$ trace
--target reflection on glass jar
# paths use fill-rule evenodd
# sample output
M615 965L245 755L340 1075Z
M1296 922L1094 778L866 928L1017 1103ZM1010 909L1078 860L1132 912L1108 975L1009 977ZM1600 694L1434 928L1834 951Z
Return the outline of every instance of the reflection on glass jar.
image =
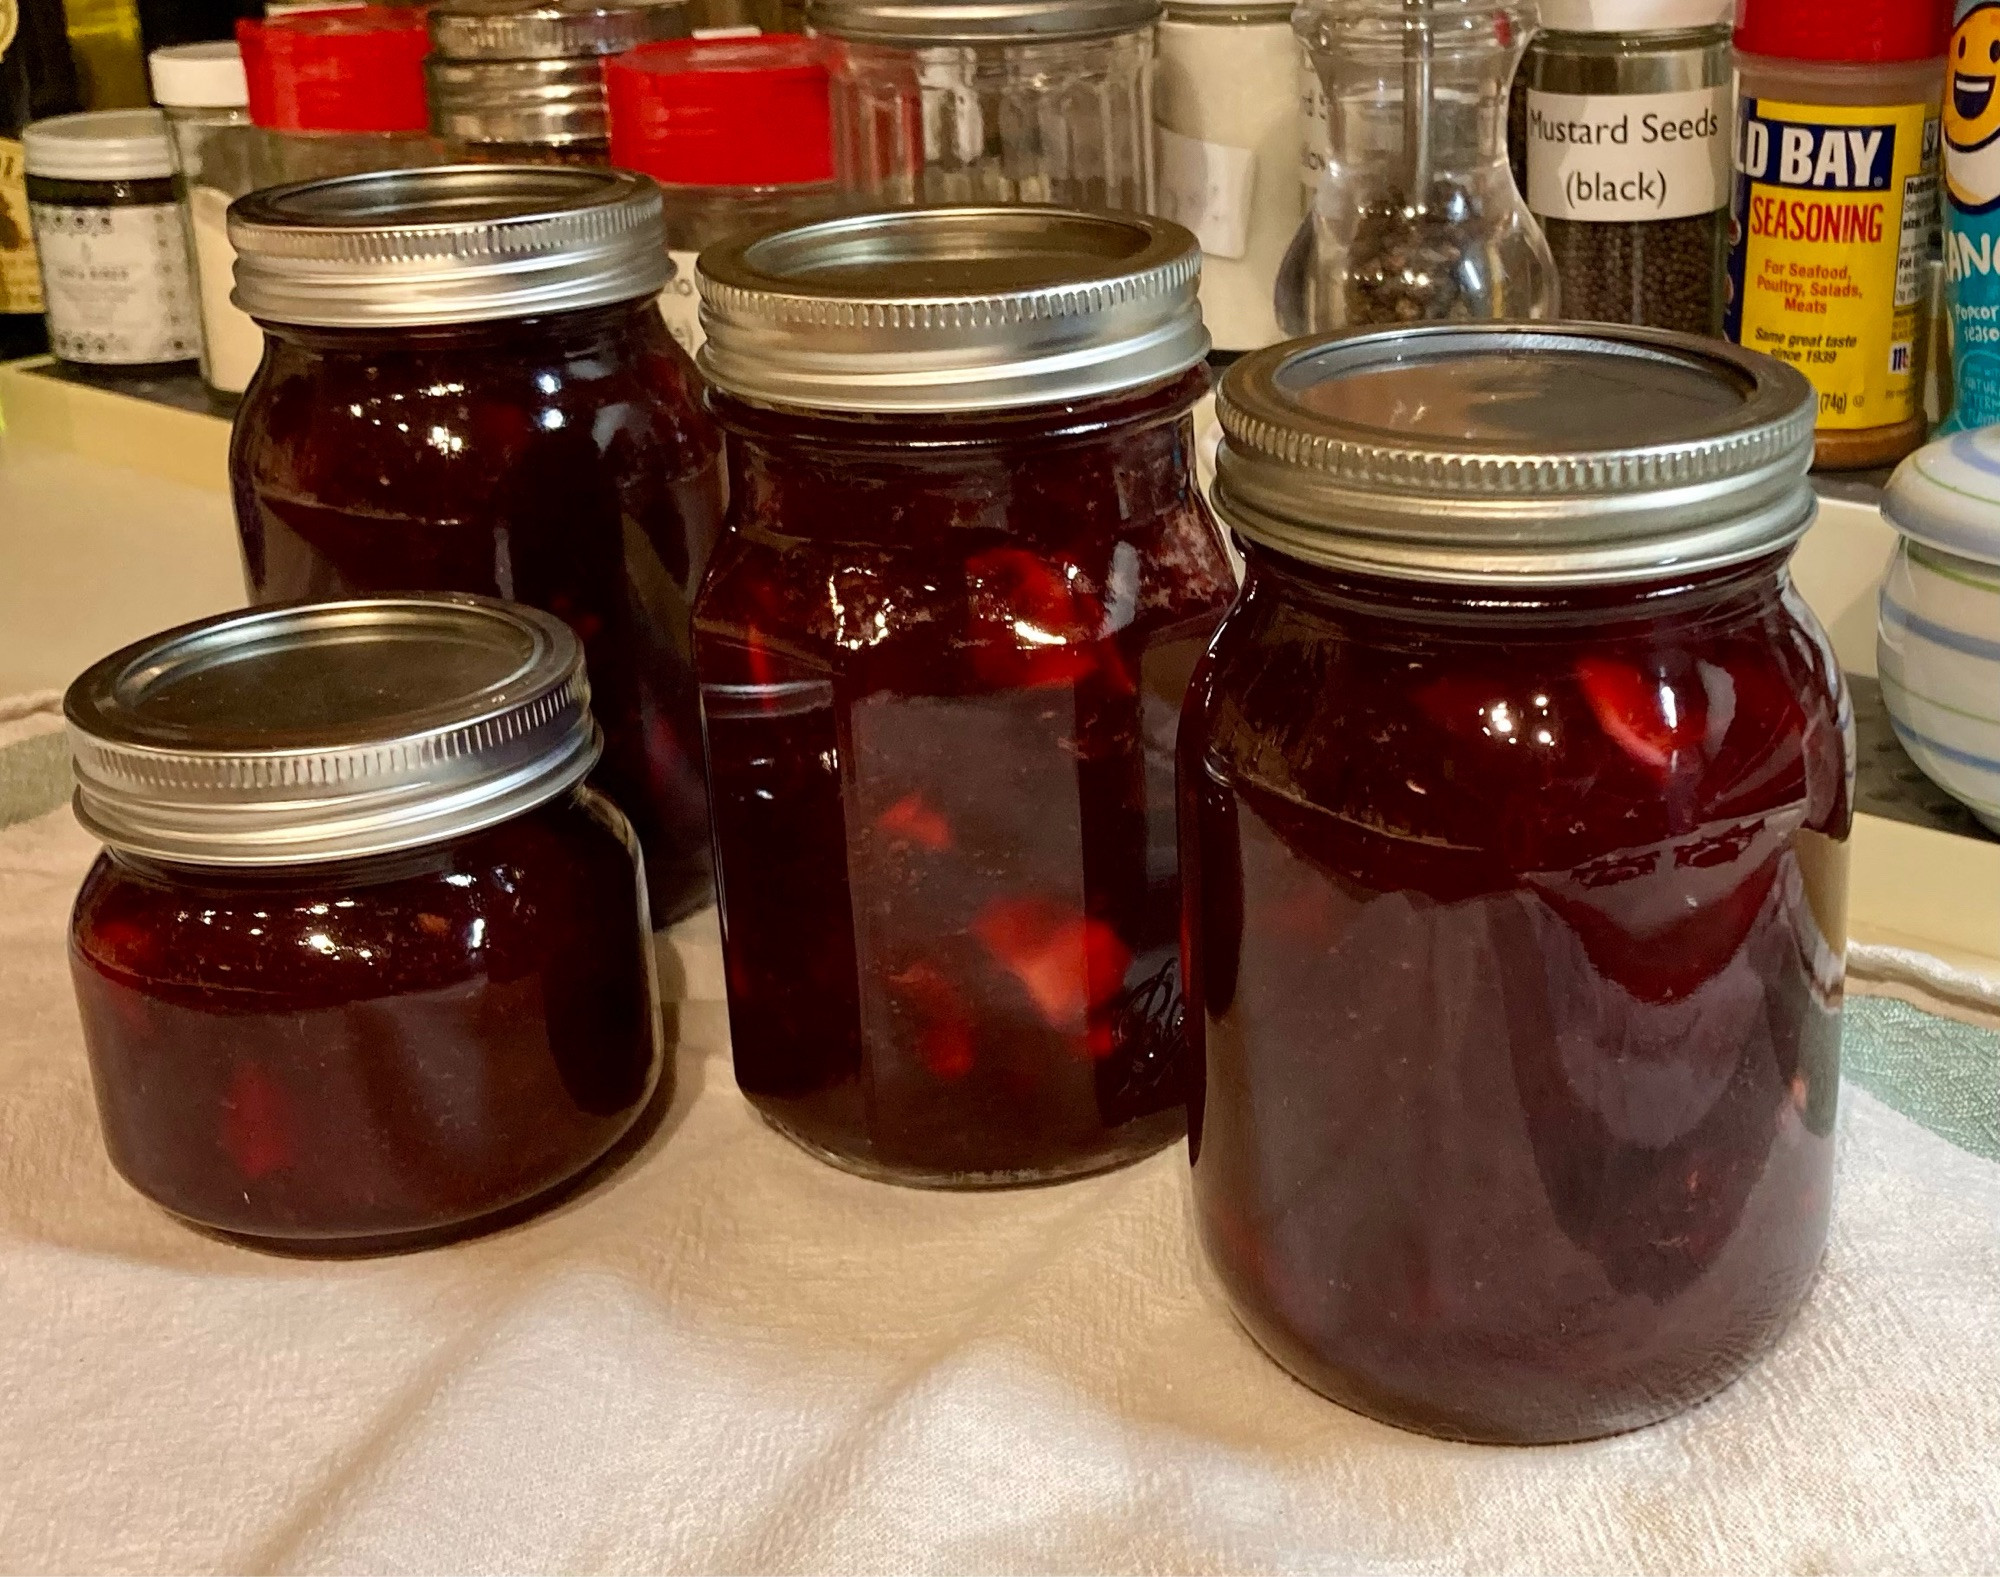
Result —
M696 612L737 1080L762 1113L816 1154L869 1175L938 1186L987 1186L1077 1175L1133 1160L1175 1139L1182 1127L1172 735L1188 674L1234 588L1219 540L1193 483L1190 408L1204 387L1193 238L1174 226L1020 209L857 217L709 250L701 262L710 333L703 357L730 440L732 514ZM959 299L922 315L896 303L947 278Z
M1437 331L1265 352L1226 378L1219 506L1248 542L1246 590L1195 678L1181 737L1190 1023L1206 1064L1191 1126L1197 1206L1206 1248L1242 1320L1275 1358L1327 1396L1406 1428L1485 1441L1546 1442L1601 1435L1667 1418L1729 1382L1781 1333L1811 1281L1824 1243L1832 1173L1852 759L1844 689L1827 640L1785 580L1784 558L1813 513L1806 478L1814 400L1795 373L1688 338Z

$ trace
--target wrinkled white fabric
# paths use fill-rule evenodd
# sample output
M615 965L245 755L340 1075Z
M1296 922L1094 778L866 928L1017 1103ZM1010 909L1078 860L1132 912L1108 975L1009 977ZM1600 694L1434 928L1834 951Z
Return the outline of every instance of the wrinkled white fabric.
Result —
M732 1086L719 1003L682 1004L679 1097L661 1132L631 1167L548 1218L485 1240L428 1254L341 1265L273 1259L190 1235L119 1182L101 1152L61 941L67 905L94 848L61 809L0 834L0 1569L81 1570L1936 1572L2000 1569L2000 1172L1848 1087L1834 1239L1818 1290L1783 1345L1743 1383L1676 1423L1597 1445L1525 1451L1457 1446L1403 1434L1344 1412L1288 1380L1235 1326L1192 1240L1181 1151L1095 1181L1033 1192L948 1197L868 1184L822 1167L758 1123ZM675 956L683 991L713 997L721 985L712 937L693 926Z

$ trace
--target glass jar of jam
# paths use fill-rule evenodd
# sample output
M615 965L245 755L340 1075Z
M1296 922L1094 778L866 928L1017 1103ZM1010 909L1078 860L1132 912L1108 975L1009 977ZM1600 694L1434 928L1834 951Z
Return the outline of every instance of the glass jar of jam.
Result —
M688 621L690 600L721 516L719 440L697 401L698 378L654 305L669 272L658 191L641 176L578 169L483 166L383 172L256 193L231 208L239 303L266 328L266 355L235 422L230 472L250 594L255 603L438 589L501 596L561 614L584 640L607 746L596 782L635 822L645 851L655 918L664 925L708 901L712 880Z
M1828 641L1787 581L1786 558L1815 511L1807 478L1816 401L1803 377L1771 360L1691 336L1597 327L1447 327L1290 344L1252 355L1224 376L1217 508L1245 543L1247 585L1193 680L1180 736L1188 1021L1200 1064L1189 1124L1199 1231L1239 1317L1277 1361L1330 1398L1400 1426L1465 1440L1532 1443L1596 1437L1669 1417L1727 1384L1782 1332L1813 1278L1824 1245L1832 1171L1853 761L1847 696Z
M1026 208L908 210L834 220L709 247L699 261L712 405L730 436L730 519L695 610L737 1082L772 1124L833 1164L889 1180L944 1187L994 1186L1101 1171L1161 1148L1184 1128L1171 740L1188 675L1235 589L1222 545L1193 481L1190 408L1205 388L1195 238L1166 222Z
M579 1180L633 1128L665 1080L645 895L629 824L583 781L600 750L579 643L552 615L480 598L431 598L330 603L230 614L149 638L103 660L74 682L66 701L82 822L107 845L75 901L69 951L105 1141L114 1165L138 1191L198 1227L285 1252L343 1253L413 1247L466 1235L527 1214Z

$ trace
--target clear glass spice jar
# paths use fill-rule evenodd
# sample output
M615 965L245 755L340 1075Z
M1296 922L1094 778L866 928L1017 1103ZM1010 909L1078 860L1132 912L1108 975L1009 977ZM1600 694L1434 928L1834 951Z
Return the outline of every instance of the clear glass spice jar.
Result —
M637 842L622 816L581 782L599 753L579 644L566 626L544 613L481 599L396 599L235 613L148 638L96 664L66 698L81 820L107 847L84 881L71 918L70 959L105 1142L113 1163L136 1189L192 1224L272 1249L327 1254L422 1247L519 1219L574 1183L633 1128L667 1078Z
M201 314L201 378L222 407L231 410L252 376L262 355L263 332L231 299L235 253L227 238L226 209L234 198L276 180L276 162L268 133L252 124L248 110L248 89L239 46L231 40L175 45L153 51L148 59L154 95L165 115L175 164L175 180Z
M1854 759L1847 697L1831 645L1788 581L1786 558L1811 521L1812 390L1799 373L1720 342L1630 328L1434 327L1272 348L1224 375L1217 508L1245 545L1247 586L1193 679L1180 735L1188 1020L1199 1058L1189 1137L1199 1230L1239 1318L1281 1365L1334 1400L1402 1427L1481 1442L1548 1443L1608 1434L1670 1417L1734 1380L1784 1329L1812 1281L1825 1241L1832 1180Z
M1726 301L1733 107L1732 0L1539 0L1543 27L1526 52L1513 94L1511 150L1516 177L1555 257L1564 317L1720 335Z
M439 0L427 9L433 49L426 66L432 127L451 156L505 163L554 163L607 167L611 161L604 67L607 58L649 42L690 35L690 0L542 0L524 6L520 0Z
M1194 480L1190 409L1206 385L1193 236L1161 221L1012 206L862 215L712 247L700 259L712 407L729 434L731 516L696 607L696 639L715 823L732 1039L738 1084L767 1120L821 1158L873 1177L939 1187L999 1186L1099 1172L1161 1148L1184 1130L1171 740L1187 676L1234 591L1234 578Z
M355 176L255 193L230 209L239 301L267 330L266 356L236 418L229 468L250 596L258 603L438 589L501 596L556 612L576 629L591 663L606 752L594 780L637 825L644 846L654 917L664 925L708 901L712 883L688 609L720 521L722 476L718 436L699 406L698 377L653 304L668 274L657 188L642 177L607 170L473 165Z
M871 205L965 203L1053 204L1096 210L1151 211L1153 192L1152 58L1160 0L985 0L974 6L950 0L813 0L807 15L813 30L834 40L832 98L836 168L842 187Z
M705 38L641 47L605 63L614 163L650 176L660 184L673 277L661 299L662 311L677 341L692 354L702 341L694 262L702 248L738 231L779 229L825 215L840 206L833 177L829 107L828 45L791 34L749 38Z
M1508 100L1517 62L1537 19L1533 0L1300 0L1293 21L1321 79L1327 104L1329 153L1310 219L1310 240L1281 289L1279 318L1290 332L1442 320L1539 319L1555 316L1559 291L1549 249L1515 185L1506 148Z

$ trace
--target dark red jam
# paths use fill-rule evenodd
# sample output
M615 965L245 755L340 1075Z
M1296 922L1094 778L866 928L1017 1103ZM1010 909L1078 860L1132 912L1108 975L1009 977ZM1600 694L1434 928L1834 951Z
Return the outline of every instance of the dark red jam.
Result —
M696 609L737 1080L760 1112L811 1150L853 1169L911 1183L970 1186L1062 1177L1116 1166L1170 1143L1184 1127L1172 742L1188 675L1235 589L1219 538L1193 483L1189 407L1203 387L1200 371L1130 395L1000 417L813 418L713 397L730 438L731 520Z
M191 868L107 852L88 875L72 914L71 961L107 1149L118 1170L142 1193L193 1224L272 1248L319 1253L423 1246L502 1223L577 1179L630 1130L664 1077L634 839L621 817L590 790L576 790L500 825L419 849L355 862L254 872Z
M594 780L633 820L645 852L654 923L663 925L703 904L711 892L710 855L688 634L689 606L720 520L720 443L697 401L699 379L649 299L549 316L388 331L267 324L267 353L237 418L230 468L252 602L367 596L394 591L468 591L535 605L562 616L582 639L607 748Z
M1278 1361L1333 1399L1403 1427L1483 1442L1555 1442L1626 1430L1669 1416L1724 1386L1782 1331L1813 1278L1826 1234L1837 1084L1850 774L1842 682L1827 643L1772 559L1687 583L1574 594L1419 588L1345 579L1251 547L1246 592L1193 683L1181 737L1191 1025L1206 1062L1192 1102L1191 1141L1200 1230L1240 1317Z

